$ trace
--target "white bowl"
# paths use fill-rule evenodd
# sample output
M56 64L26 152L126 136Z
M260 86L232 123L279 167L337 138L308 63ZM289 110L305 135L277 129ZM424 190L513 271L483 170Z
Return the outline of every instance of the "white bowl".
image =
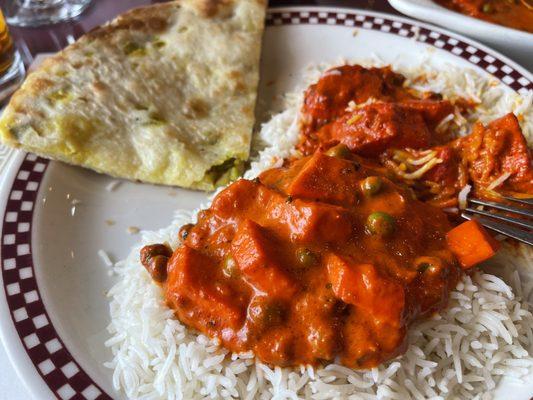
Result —
M483 21L479 19L467 16L443 7L431 0L389 0L389 3L397 10L402 13L418 19L434 23L444 27L474 38L494 47L507 54L520 63L529 70L533 70L533 34L526 32Z

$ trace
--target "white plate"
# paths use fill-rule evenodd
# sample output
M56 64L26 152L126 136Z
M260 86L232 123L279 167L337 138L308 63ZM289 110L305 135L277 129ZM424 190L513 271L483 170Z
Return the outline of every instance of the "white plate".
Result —
M520 61L526 68L533 69L533 34L491 23L475 18L464 15L441 6L432 0L389 0L389 3L400 12L409 16L425 21L430 22L475 38L494 47Z
M111 386L112 372L102 366L111 356L104 346L108 321L108 303L105 294L113 283L113 277L108 275L109 269L96 254L99 249L105 249L114 260L122 259L139 237L125 232L130 225L151 230L168 225L175 208L196 208L207 196L199 192L127 182L122 182L113 192L106 189L113 179L89 171L18 152L8 162L0 187L0 208L5 211L2 224L0 263L3 289L0 295L0 329L2 338L14 366L36 399L63 398L122 398ZM494 51L454 34L403 18L357 10L306 7L270 10L265 36L262 60L262 81L260 88L259 115L269 110L275 96L290 91L300 79L303 70L309 63L334 62L341 57L367 59L374 53L387 62L415 65L428 60L437 64L448 63L458 66L490 71L508 85L508 90L528 91L532 89L532 77L528 72ZM533 387L505 386L502 390L517 400L528 399L533 392ZM114 220L111 227L105 220ZM359 31L354 37L354 27Z

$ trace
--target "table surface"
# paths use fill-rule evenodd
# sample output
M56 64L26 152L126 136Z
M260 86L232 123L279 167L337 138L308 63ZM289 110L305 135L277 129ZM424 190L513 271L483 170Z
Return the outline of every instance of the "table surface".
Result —
M36 55L40 53L57 51L73 42L85 32L96 26L101 24L118 14L128 9L142 5L155 3L159 1L139 0L95 0L79 19L68 22L40 28L21 28L11 27L10 29L16 44L26 65L31 65ZM16 374L9 361L3 346L0 346L0 400L27 400L31 398L22 381ZM392 8L386 0L270 0L270 6L277 6L307 4L353 7L401 15ZM0 0L0 8L4 4L5 0Z

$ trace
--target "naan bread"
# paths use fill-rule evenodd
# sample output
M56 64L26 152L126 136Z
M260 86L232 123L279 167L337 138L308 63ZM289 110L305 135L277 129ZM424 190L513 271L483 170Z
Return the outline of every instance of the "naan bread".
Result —
M205 189L211 189L237 176L249 154L257 88L260 51L266 5L266 0L180 0L131 10L109 23L90 32L56 55L46 60L40 68L28 76L20 90L13 96L0 121L0 135L4 143L51 158L86 167L114 176L154 183Z

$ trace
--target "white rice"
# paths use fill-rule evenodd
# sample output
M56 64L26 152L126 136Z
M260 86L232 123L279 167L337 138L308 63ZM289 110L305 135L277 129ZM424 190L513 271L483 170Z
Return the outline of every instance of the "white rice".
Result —
M526 270L533 257L531 250L525 247L503 250L489 266L463 278L451 296L447 310L410 328L408 350L403 356L368 371L357 371L335 364L320 368L305 366L292 369L267 366L254 359L253 354L230 354L213 340L189 330L176 319L164 303L161 289L152 283L148 274L139 263L139 251L144 244L167 242L173 247L178 246L178 231L180 226L195 219L195 212L177 211L171 226L156 232L143 232L142 242L134 248L128 258L114 265L120 281L109 291L111 322L108 329L111 337L105 344L112 349L113 359L106 365L113 370L113 386L133 399L205 399L209 398L290 399L487 399L502 377L527 380L533 378L533 318L528 301L533 301L533 277ZM457 115L446 123L455 123L458 132L467 133L469 123L478 118L485 122L511 111L526 118L521 124L530 143L533 137L533 120L532 93L520 96L503 92L501 87L471 71L466 71L447 66L437 74L427 66L416 70L399 70L411 79L423 73L432 75L427 83L416 83L421 89L438 91L450 97L455 94L480 100L483 104L467 122ZM252 178L262 170L281 163L283 158L291 155L298 135L297 114L299 99L297 95L288 97L292 105L265 124L254 142L266 146L258 155L245 177ZM315 79L323 67L310 69L310 79Z
M122 183L122 181L118 180L112 180L111 182L106 185L106 190L110 192L115 191Z
M107 252L103 251L105 250L100 249L98 252L98 256L101 258L105 265L109 267L113 266L113 262L112 262L110 257Z

